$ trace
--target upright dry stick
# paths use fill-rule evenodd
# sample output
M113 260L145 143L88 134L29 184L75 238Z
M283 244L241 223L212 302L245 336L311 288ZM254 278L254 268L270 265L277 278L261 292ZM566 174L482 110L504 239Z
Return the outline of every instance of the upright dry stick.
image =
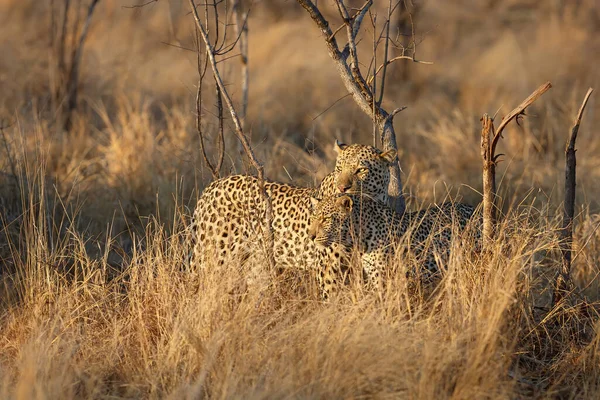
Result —
M547 82L539 87L518 106L503 118L497 130L494 129L493 120L485 113L481 120L482 124L481 153L483 162L483 224L484 250L489 249L494 236L494 232L496 220L496 190L495 169L499 155L495 155L495 150L503 131L510 121L524 114L525 109L529 106L543 94L552 87L551 82Z
M570 274L572 258L572 236L575 207L576 171L576 152L575 145L584 110L594 89L589 88L581 105L572 128L570 137L565 150L566 161L565 170L565 190L563 222L562 228L560 232L561 242L561 251L562 259L561 270L556 279L554 289L553 304L558 303L569 289L570 285Z
M266 214L265 223L262 229L265 248L266 257L272 272L275 265L273 253L273 237L271 232L272 214L272 206L271 201L266 191L264 183L264 168L262 164L255 155L247 137L243 131L241 123L231 99L221 78L217 65L214 48L209 39L207 31L201 21L193 0L188 0L198 29L206 47L208 57L216 83L221 91L221 94L230 112L235 128L235 133L252 165L256 169L260 186L260 191L266 206Z
M494 127L492 118L486 113L482 116L481 148L481 152L483 164L482 168L483 174L483 249L489 249L494 236L495 216L495 164L493 160L493 155L491 151L490 139L494 134Z

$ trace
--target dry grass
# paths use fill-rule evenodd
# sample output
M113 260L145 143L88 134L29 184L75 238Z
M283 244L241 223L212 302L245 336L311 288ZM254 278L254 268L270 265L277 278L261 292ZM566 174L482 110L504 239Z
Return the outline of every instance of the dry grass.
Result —
M191 46L191 23L184 4L160 1L139 9L122 9L120 1L101 1L89 38L82 68L80 103L71 133L57 131L50 105L46 10L33 1L0 0L0 117L5 127L0 138L0 280L0 397L5 398L388 398L597 398L600 394L597 316L593 308L562 306L549 311L548 283L558 269L557 217L562 193L564 143L586 87L600 84L596 66L600 60L600 16L593 0L566 2L501 1L489 6L474 0L424 2L418 28L427 33L418 57L436 62L433 66L400 64L391 69L388 104L410 106L395 119L404 177L412 209L452 195L476 205L480 200L479 118L484 112L504 114L546 79L555 86L531 108L522 128L511 126L500 145L507 158L499 170L505 215L495 250L484 257L456 239L446 274L436 288L422 286L416 279L390 275L388 290L378 299L354 283L330 304L322 304L307 274L289 270L267 287L250 287L244 295L233 289L239 280L237 269L210 269L196 276L181 272L190 247L186 224L198 192L211 178L201 161L193 114L195 87L194 54L160 42ZM347 98L316 119L312 119L345 94L316 29L306 15L290 4L269 13L261 2L250 21L250 123L254 143L270 178L313 186L333 166L332 140L371 143L370 123ZM574 275L589 304L600 299L600 284L596 277L600 260L599 200L600 139L593 131L600 122L597 101L591 98L578 140L578 205ZM223 173L248 171L228 131L228 152ZM209 140L215 134L212 103L207 102L205 124ZM236 63L224 67L237 99Z

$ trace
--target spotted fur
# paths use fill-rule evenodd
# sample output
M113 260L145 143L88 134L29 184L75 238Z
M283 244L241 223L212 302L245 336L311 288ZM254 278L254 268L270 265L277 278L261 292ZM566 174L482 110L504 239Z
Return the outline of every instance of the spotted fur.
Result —
M434 249L438 252L448 252L452 234L452 222L457 222L460 228L464 229L474 214L474 208L465 204L448 202L419 211L400 215L383 203L364 196L352 195L336 195L329 196L314 204L314 210L310 220L309 233L315 244L326 247L342 245L348 253L354 246L360 253L363 271L369 286L380 287L382 272L395 252L399 241L407 234L412 236L407 241L415 254L423 260L422 266L427 273L435 273L438 269ZM334 290L339 273L337 264L325 267L324 278L332 284L323 288L327 292Z
M396 150L391 150L384 152L372 146L355 144L347 145L336 141L334 147L338 154L334 171L334 183L338 193L367 195L384 203L388 203L389 198L388 193L388 187L390 180L390 165L396 161Z
M328 278L324 278L325 265L341 265L344 255L342 246L318 246L309 238L308 229L312 206L311 198L319 199L334 195L339 191L340 182L344 182L344 192L364 191L379 198L386 198L389 179L389 164L396 153L384 153L370 146L358 145L345 145L335 142L339 152L335 170L324 179L317 189L304 188L276 182L265 182L265 188L271 201L273 216L271 225L274 245L273 254L278 268L314 269L321 286L327 285ZM264 236L260 233L265 220L266 206L260 192L258 179L251 176L234 175L214 181L205 189L198 202L193 217L191 229L194 248L191 263L193 269L206 265L243 264L260 249L259 240Z
M212 182L204 191L195 210L192 233L194 245L192 265L194 269L208 265L249 265L253 268L265 265L254 258L261 254L262 229L266 216L266 205L259 191L259 183L257 178L250 176L234 175ZM271 200L273 212L272 227L274 245L273 254L278 268L291 267L318 271L317 262L336 263L335 245L331 248L318 247L308 237L307 232L311 208L311 197L319 194L320 190L302 188L275 182L265 182L265 188ZM254 269L250 274L254 277L261 274ZM316 278L321 281L322 274L317 274Z

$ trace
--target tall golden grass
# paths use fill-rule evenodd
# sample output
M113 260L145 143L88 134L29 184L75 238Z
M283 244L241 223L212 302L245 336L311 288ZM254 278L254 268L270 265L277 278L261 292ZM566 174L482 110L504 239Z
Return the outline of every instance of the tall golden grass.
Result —
M101 1L91 29L82 68L80 101L71 133L57 131L49 105L48 8L32 1L0 1L0 116L3 128L0 142L0 289L0 397L5 398L401 398L597 398L600 394L597 318L593 306L600 296L597 277L600 258L599 202L600 140L594 131L600 120L597 101L592 98L580 129L574 279L591 307L549 307L549 284L559 267L558 229L560 220L565 141L585 89L600 84L596 66L600 60L600 15L594 1L560 2L501 1L488 4L473 0L424 2L416 26L425 36L418 49L420 59L435 61L435 65L396 65L390 75L387 102L408 107L395 121L405 188L412 209L452 196L476 205L480 200L479 117L485 112L504 115L545 79L555 87L531 107L522 127L512 124L501 144L505 159L498 172L504 213L493 252L481 256L459 236L453 240L451 258L439 284L432 288L402 274L389 275L387 289L379 298L352 283L329 303L323 305L307 272L288 271L272 278L272 284L238 290L239 268L184 273L190 248L187 224L198 193L212 176L201 160L194 124L195 54L163 43L192 47L192 23L184 2L157 2L141 8L125 9L117 1ZM336 137L347 142L372 143L370 123L347 97L318 118L314 118L345 94L316 28L304 13L292 4L269 6L258 4L250 22L250 98L248 122L253 142L270 178L312 186L331 169L335 155L330 146ZM248 172L228 131L227 157L222 174ZM234 97L239 96L236 61L222 65ZM207 103L205 125L210 142L217 132L211 103ZM415 261L400 258L395 264L411 267ZM408 69L408 81L401 80L400 69Z

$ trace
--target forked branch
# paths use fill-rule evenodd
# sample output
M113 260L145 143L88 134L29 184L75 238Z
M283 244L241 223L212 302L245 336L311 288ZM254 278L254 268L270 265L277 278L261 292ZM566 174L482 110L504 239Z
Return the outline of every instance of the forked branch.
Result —
M543 94L552 87L551 82L547 82L539 87L518 106L503 118L497 130L494 127L494 121L488 114L484 114L482 118L481 148L483 177L483 244L484 250L489 250L495 234L496 214L497 207L496 200L496 186L495 173L499 155L495 154L496 147L504 129L510 121L524 114L524 111L536 100Z
M359 33L364 17L373 3L372 0L366 1L352 17L343 0L335 0L342 22L342 26L346 27L347 44L341 52L335 35L340 29L332 32L330 25L318 8L311 0L296 0L306 10L322 33L330 56L335 64L345 87L362 111L371 118L382 133L383 150L397 150L396 136L393 125L393 118L397 112L391 114L381 107L380 102L375 101L373 91L360 71L360 64L356 48L356 39ZM391 177L388 189L388 193L390 201L390 206L400 213L404 213L405 205L404 198L402 194L402 187L399 164L395 162L390 167L390 173Z

